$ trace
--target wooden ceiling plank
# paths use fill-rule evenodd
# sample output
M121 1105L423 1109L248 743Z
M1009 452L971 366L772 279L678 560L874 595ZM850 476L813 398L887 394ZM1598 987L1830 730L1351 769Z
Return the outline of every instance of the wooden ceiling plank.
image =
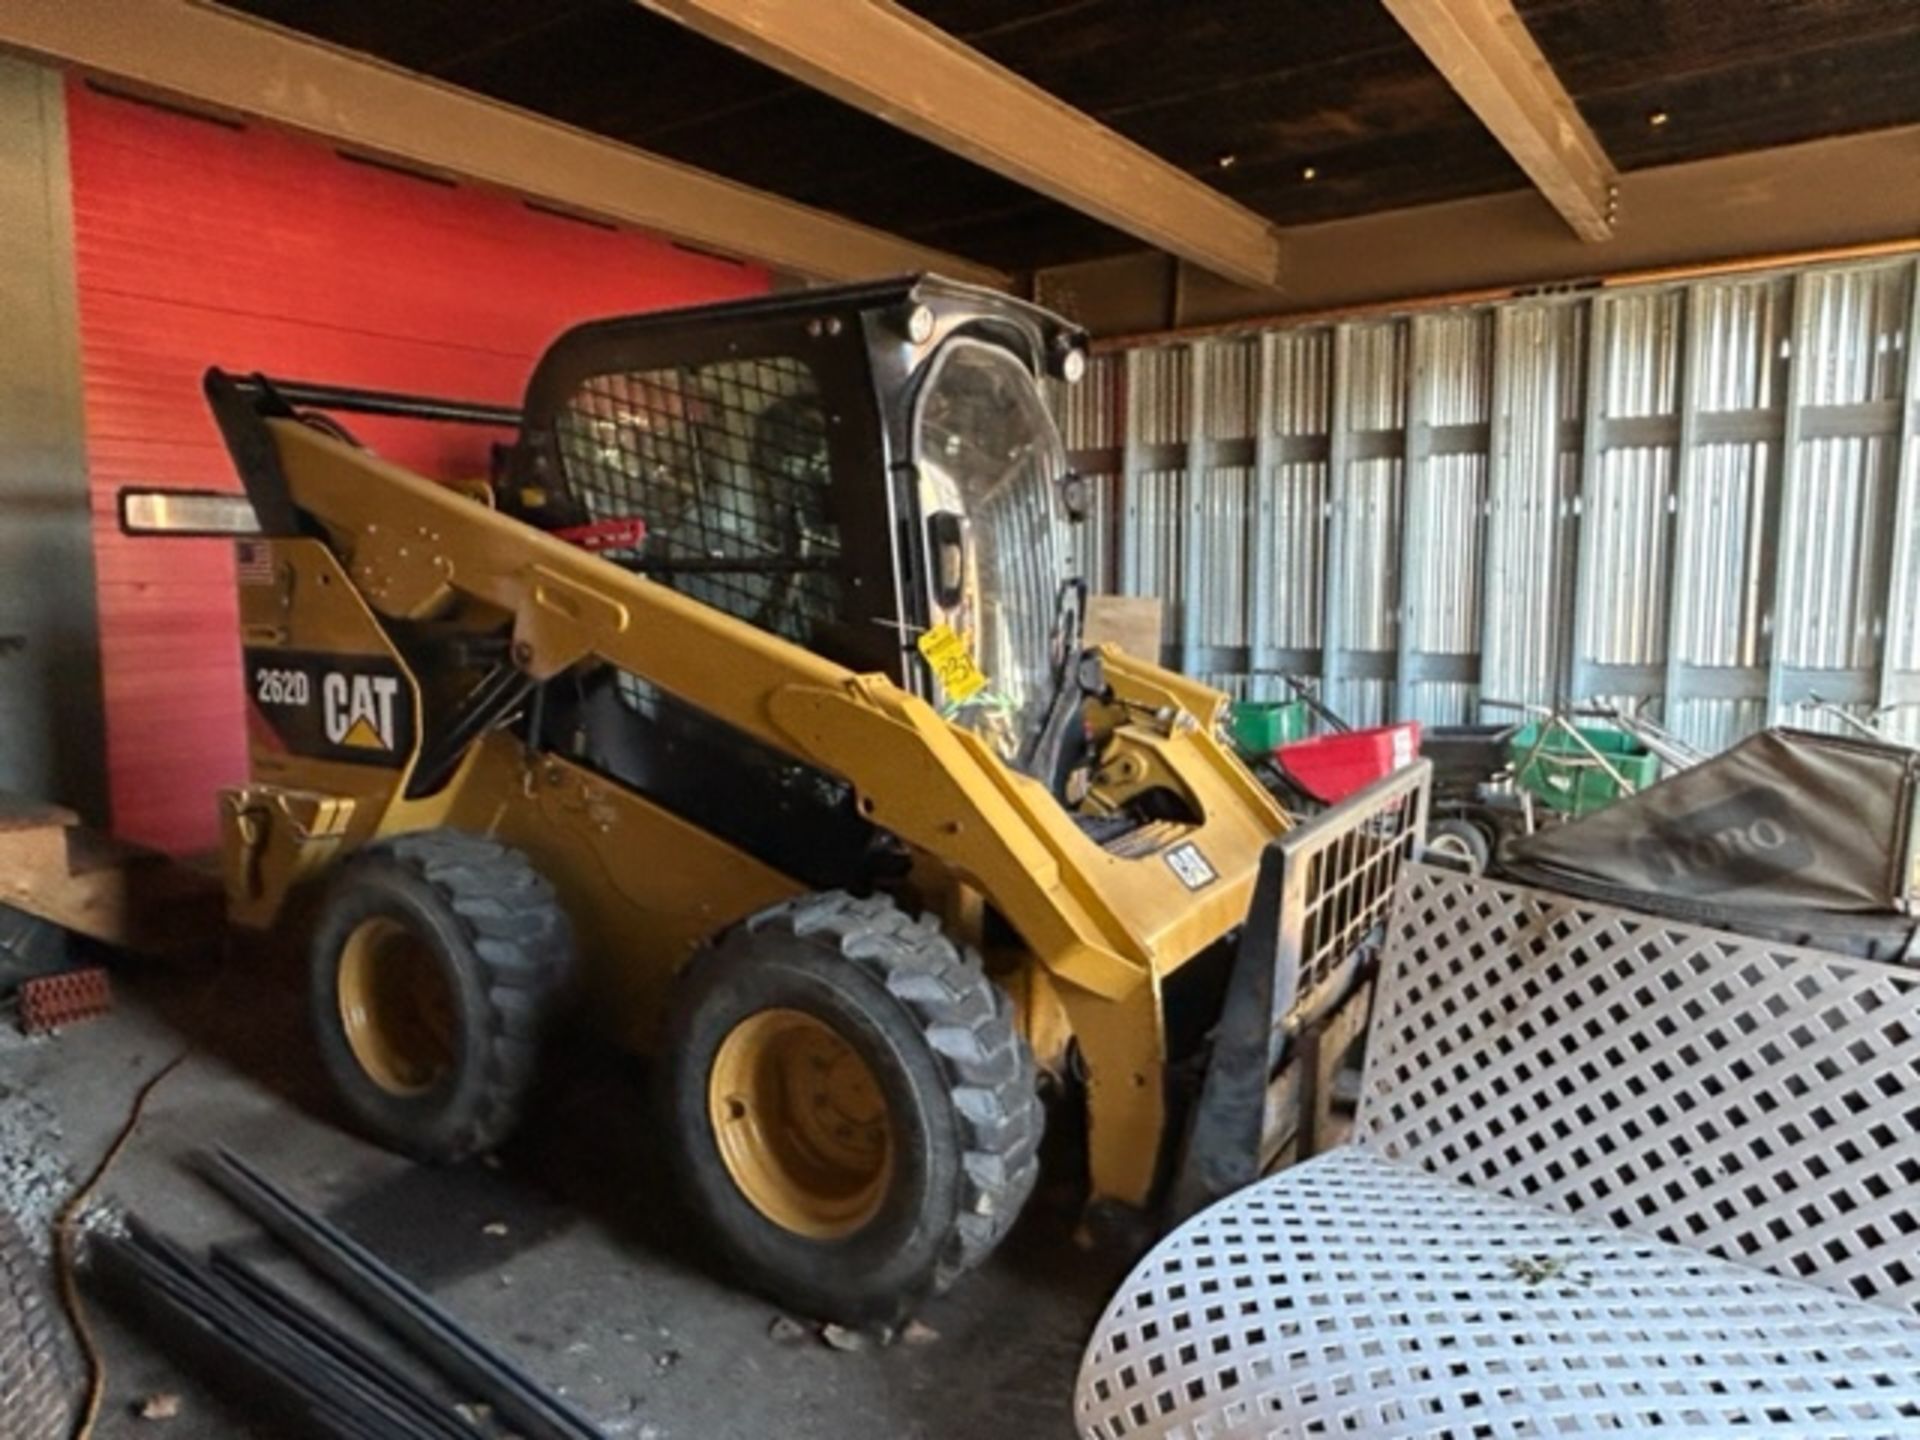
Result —
M0 8L0 49L163 96L304 133L362 153L458 177L572 210L655 232L812 279L855 279L927 269L980 284L1006 286L1010 278L1002 272L582 131L215 6L180 0L7 0Z
M1280 233L1265 219L889 0L636 0L647 8L937 146L1230 280L1266 289L1278 285L1281 272Z
M1615 168L1509 0L1381 0L1384 5L1580 238L1600 242L1612 234L1617 176Z

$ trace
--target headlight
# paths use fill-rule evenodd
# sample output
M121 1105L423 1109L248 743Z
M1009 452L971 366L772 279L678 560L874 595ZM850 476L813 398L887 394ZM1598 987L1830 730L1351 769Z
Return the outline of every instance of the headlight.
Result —
M1061 366L1062 378L1069 384L1076 384L1084 377L1087 366L1087 357L1085 351L1077 347L1068 351L1062 359Z

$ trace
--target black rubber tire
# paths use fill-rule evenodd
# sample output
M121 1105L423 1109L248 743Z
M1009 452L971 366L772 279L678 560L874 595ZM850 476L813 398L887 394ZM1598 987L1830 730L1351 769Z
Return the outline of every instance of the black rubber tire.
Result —
M1426 846L1452 859L1462 860L1469 866L1468 873L1475 876L1485 874L1491 861L1493 846L1485 832L1472 821L1457 816L1433 820L1428 827ZM1452 842L1454 848L1444 845L1436 847L1435 841Z
M44 1268L28 1248L13 1216L0 1210L0 1436L5 1440L67 1440L73 1416L75 1398L66 1367L64 1334L53 1310Z
M310 1007L316 1042L333 1088L356 1120L379 1143L423 1161L453 1162L498 1146L512 1130L531 1086L543 1033L561 1001L572 963L571 929L550 885L518 851L486 838L452 830L430 830L373 843L344 863L317 904L310 947ZM418 1095L396 1095L376 1082L357 1060L341 1020L338 980L341 955L348 938L363 921L378 917L396 921L423 942L441 967L453 1000L454 1058L438 1081Z
M1014 1027L1010 1002L973 956L945 937L933 917L911 918L888 899L828 891L776 906L735 927L691 963L677 984L658 1081L664 1128L687 1209L718 1252L746 1282L796 1313L855 1326L895 1324L985 1259L1009 1230L1035 1185L1044 1120L1031 1054ZM778 1007L801 1010L830 1025L866 1061L887 1101L895 1158L892 1183L873 1218L849 1235L829 1241L804 1237L769 1220L738 1189L721 1157L708 1114L708 1079L721 1042L745 1017Z

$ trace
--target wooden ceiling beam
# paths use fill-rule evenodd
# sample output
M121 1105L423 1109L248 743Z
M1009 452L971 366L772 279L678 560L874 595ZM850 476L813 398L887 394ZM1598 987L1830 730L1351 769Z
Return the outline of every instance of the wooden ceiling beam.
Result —
M1010 277L995 269L736 183L230 11L186 0L7 0L0 4L0 48L149 93L299 132L368 155L475 182L587 215L627 224L813 279L852 279L928 269L980 284L1006 286Z
M860 110L1209 271L1245 285L1271 289L1281 278L1281 241L1272 223L889 0L637 0L645 7Z
M1920 124L1629 171L1621 177L1621 215L1612 239L1598 246L1584 242L1545 210L1531 191L1512 191L1288 228L1289 285L1280 304L1271 293L1235 288L1196 272L1173 276L1165 256L1142 252L1044 269L1036 275L1036 298L1111 342L1112 337L1242 331L1267 325L1498 299L1548 287L1565 290L1675 276L1920 250L1920 184L1887 181L1920 176Z
M1509 0L1381 0L1384 5L1577 235L1588 241L1605 241L1613 231L1618 173Z

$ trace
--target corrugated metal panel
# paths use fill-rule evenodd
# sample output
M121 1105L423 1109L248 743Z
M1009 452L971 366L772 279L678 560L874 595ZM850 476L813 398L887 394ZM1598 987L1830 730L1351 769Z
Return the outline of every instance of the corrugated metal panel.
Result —
M1117 474L1096 472L1082 475L1088 501L1088 511L1083 521L1069 526L1067 533L1068 560L1074 575L1085 581L1091 593L1112 593L1116 584L1113 572L1111 539L1116 527L1115 507L1121 479Z
M1778 485L1784 420L1768 420L1771 437L1746 440L1702 439L1689 454L1676 532L1685 563L1678 569L1676 592L1671 598L1676 663L1699 667L1750 668L1763 662L1766 638L1762 628L1772 600L1765 590L1765 515ZM1775 415L1783 399L1792 281L1778 277L1702 282L1693 295L1695 327L1687 342L1699 416ZM1664 706L1670 728L1687 742L1712 751L1763 723L1763 701L1669 697Z
M1123 441L1122 410L1125 399L1125 356L1109 353L1092 356L1081 382L1070 386L1054 379L1043 383L1047 401L1060 426L1064 445L1087 490L1088 508L1086 519L1068 530L1068 558L1074 573L1096 593L1111 592L1116 584L1112 560L1120 477L1117 461Z
M1387 651L1397 644L1398 562L1404 465L1401 458L1358 458L1350 460L1340 483L1346 509L1339 639L1350 651ZM1351 434L1405 431L1409 325L1403 320L1348 327L1348 371L1343 377L1345 429Z
M1599 402L1594 468L1582 492L1582 631L1575 639L1581 661L1607 665L1655 665L1666 659L1668 623L1666 604L1678 435L1653 443L1614 443L1610 422L1674 418L1678 413L1683 291L1660 290L1605 297L1595 303L1592 321L1598 328L1596 397Z
M1406 413L1408 323L1402 320L1348 326L1349 373L1344 377L1346 426L1350 431L1397 430L1404 428Z
M1250 337L1212 342L1207 345L1204 408L1200 432L1209 440L1222 440L1253 437L1257 427L1258 341Z
M1483 694L1490 700L1524 703L1549 702L1556 693L1560 652L1557 620L1563 608L1564 568L1570 564L1566 519L1571 495L1578 485L1577 457L1568 455L1563 440L1563 423L1580 415L1583 312L1567 304L1521 304L1500 309L1496 330L1494 444L1489 492L1487 607L1483 646Z
M1403 463L1395 458L1350 462L1346 479L1345 578L1340 633L1348 650L1385 652L1397 644L1395 598L1398 592L1400 507Z
M1248 553L1254 510L1254 469L1251 465L1207 463L1205 450L1191 520L1201 526L1199 541L1209 562L1201 567L1187 598L1199 607L1199 635L1208 646L1238 648L1248 644ZM1195 429L1198 438L1211 446L1230 441L1251 442L1258 427L1259 341L1251 337L1207 343L1202 364L1202 409Z
M1766 602L1761 592L1758 553L1763 500L1770 483L1772 445L1702 444L1693 457L1696 479L1695 496L1683 542L1702 557L1690 592L1682 596L1681 659L1706 666L1753 666L1761 661L1760 615Z
M1352 726L1363 727L1384 724L1390 717L1393 706L1393 684L1389 680L1341 677L1328 690L1328 704Z
M1583 572L1591 603L1585 609L1587 625L1578 642L1583 658L1602 664L1654 664L1665 659L1667 625L1665 572L1674 451L1667 447L1628 447L1603 451L1598 474L1587 489L1583 504L1583 527L1588 537Z
M1283 437L1324 437L1329 433L1331 409L1332 331L1324 326L1282 331L1275 336L1273 434Z
M1278 649L1309 650L1319 647L1321 631L1321 599L1323 588L1327 465L1323 462L1300 462L1275 466L1266 479L1272 491L1271 552L1276 558L1273 643Z
M1472 657L1478 652L1483 621L1481 588L1492 380L1493 312L1477 309L1424 315L1413 321L1413 371L1408 414L1425 429L1409 437L1410 484L1407 493L1404 594L1401 606L1405 663L1417 668L1426 657ZM1474 717L1479 686L1463 681L1423 680L1408 685L1407 715L1430 725L1466 723ZM1442 435L1448 437L1444 453L1435 447Z
M1792 281L1777 277L1703 282L1698 286L1699 330L1692 338L1692 355L1699 371L1697 404L1703 413L1765 410L1780 403L1784 388L1784 343Z
M1678 407L1682 312L1685 296L1679 289L1617 293L1596 301L1595 322L1600 326L1602 416L1608 419L1674 415Z
M1415 608L1414 643L1419 654L1469 656L1477 653L1482 626L1480 578L1483 567L1483 514L1486 501L1487 457L1478 453L1428 458L1420 485L1427 515L1420 560L1424 584Z
M1886 582L1877 561L1878 543L1891 519L1893 470L1891 446L1881 437L1807 440L1801 443L1797 479L1784 518L1785 532L1795 542L1781 545L1781 613L1776 621L1778 655L1783 663L1802 668L1837 669L1872 665L1879 641L1873 630Z
M588 316L762 292L764 272L537 212L501 196L429 183L345 161L326 149L268 131L228 128L102 95L74 82L68 93L83 365L114 826L122 836L177 851L215 843L215 790L245 777L244 725L230 546L218 542L126 540L115 527L114 493L125 483L237 487L199 389L202 370L214 363L367 386L517 403L534 358L561 327ZM485 474L491 433L456 428L355 421L354 430L388 457L438 475Z
M1156 350L1132 351L1126 411L1129 440L1144 445L1185 444L1190 437L1191 350L1185 345Z
M1920 747L1920 261L1916 261L1909 278L1910 298L1908 327L1901 339L1904 374L1903 416L1899 436L1895 442L1896 496L1888 548L1889 575L1879 700L1892 708L1883 721L1887 734Z
M1317 459L1278 459L1259 482L1268 488L1271 511L1268 546L1275 568L1272 586L1272 644L1281 650L1314 650L1321 644L1328 468L1323 449ZM1293 446L1324 445L1330 429L1332 397L1332 331L1322 326L1280 332L1272 338L1271 439Z
M1203 472L1204 500L1199 512L1207 564L1202 568L1194 598L1200 606L1204 641L1211 646L1240 647L1247 643L1247 547L1251 522L1253 467L1216 467Z
M1898 398L1905 380L1901 341L1908 325L1908 288L1913 270L1910 262L1889 265L1809 272L1801 280L1807 328L1794 367L1794 398L1800 405L1834 405Z
M1201 444L1189 449L1196 388L1185 343L1131 354L1143 417L1130 438L1144 472L1127 497L1139 513L1142 586L1179 604L1181 569L1193 570L1200 606L1183 638L1208 669L1241 644L1258 646L1251 693L1270 694L1272 668L1311 666L1318 651L1332 701L1358 722L1400 712L1434 723L1470 719L1487 700L1609 699L1647 709L1692 743L1718 749L1771 719L1844 724L1810 702L1814 694L1869 717L1878 705L1920 701L1920 381L1910 359L1920 328L1915 262L1901 259L1468 307L1340 326L1305 326L1206 342L1198 392ZM1264 416L1250 498L1242 470L1206 447L1242 438ZM1881 717L1887 732L1920 740L1920 703ZM1204 455L1201 489L1187 494L1180 462Z
M1169 612L1164 635L1177 635L1181 609L1183 499L1187 478L1185 470L1150 470L1129 477L1123 514L1121 568L1127 579L1126 593L1162 597Z
M1046 381L1047 397L1060 426L1064 443L1069 451L1105 450L1120 445L1120 409L1124 394L1123 381L1124 357L1108 353L1092 356L1079 383L1071 385L1058 381Z
M1493 311L1481 307L1422 316L1420 353L1416 358L1427 423L1436 426L1485 424L1491 415Z

